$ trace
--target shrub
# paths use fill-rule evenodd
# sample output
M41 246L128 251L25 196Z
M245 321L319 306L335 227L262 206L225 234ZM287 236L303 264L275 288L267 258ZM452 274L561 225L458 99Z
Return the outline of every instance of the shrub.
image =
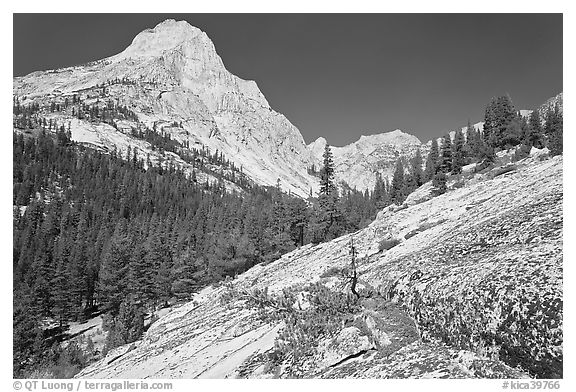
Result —
M352 320L354 313L360 312L361 308L356 297L350 294L331 290L319 283L308 286L307 290L310 294L310 308L304 311L295 311L280 313L285 324L285 328L280 332L275 342L276 354L281 358L289 358L295 363L301 358L313 354L320 340L331 336L338 332L346 320Z
M286 289L280 294L271 296L266 288L262 290L256 289L250 292L242 291L230 287L226 295L238 299L246 299L246 306L257 309L262 320L266 322L274 321L284 323L284 327L279 333L275 341L274 349L270 353L268 359L273 368L284 362L289 372L298 369L297 365L301 359L314 354L319 343L322 339L332 337L340 330L345 322L353 320L353 315L361 311L361 307L356 297L350 293L345 293L334 291L319 283L314 283L298 289ZM296 300L297 291L307 291L310 307L304 310L296 309L292 306Z
M439 219L441 220L433 221L429 221L424 223L417 228L407 233L403 238L408 239L424 231L434 227L443 223L447 220L445 219Z
M406 240L420 233L421 231L420 229L416 229L407 233L404 237Z
M71 378L89 363L87 356L76 341L70 341L64 348L59 342L55 342L47 351L43 353L40 361L23 374L24 378L59 378L57 379Z
M54 378L71 378L87 365L87 359L85 353L76 342L72 341L63 349L59 351L58 359L51 369Z
M92 338L90 337L87 338L86 350L89 354L93 354L95 349L94 343Z
M379 251L389 250L390 249L394 247L400 243L400 240L393 238L391 239L384 239L379 242L379 248L378 246Z
M330 267L320 275L320 278L328 278L336 276L341 276L343 273L343 269L339 267Z

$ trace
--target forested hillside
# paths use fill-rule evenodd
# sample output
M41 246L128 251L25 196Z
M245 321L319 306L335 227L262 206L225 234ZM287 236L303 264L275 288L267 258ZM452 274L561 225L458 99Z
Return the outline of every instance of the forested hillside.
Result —
M59 358L57 343L68 322L81 321L98 313L107 313L108 349L140 338L144 328L144 315L156 308L187 299L201 288L242 272L258 263L269 262L305 243L324 240L323 234L312 234L323 222L323 218L313 202L290 196L277 189L241 183L243 192L226 192L223 185L199 184L177 168L157 166L131 156L121 157L116 153L106 154L74 144L63 128L54 134L37 128L37 138L15 132L13 139L14 267L14 357L15 375L25 375L28 370L48 366ZM368 195L349 190L338 201L340 227L334 234L358 229L362 222L366 223L376 211ZM46 355L53 343L56 354Z

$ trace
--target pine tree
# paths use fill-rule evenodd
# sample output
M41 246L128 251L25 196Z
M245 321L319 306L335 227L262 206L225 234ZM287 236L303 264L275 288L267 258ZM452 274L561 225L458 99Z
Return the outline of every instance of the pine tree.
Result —
M518 112L508 123L504 129L501 135L501 139L499 144L502 148L509 149L519 144L522 140L525 124L525 120Z
M88 214L87 209L84 207L80 213L78 222L76 228L75 238L72 238L73 244L71 250L71 261L68 269L70 274L70 286L71 304L73 307L74 319L83 321L83 308L82 310L83 301L86 297L87 287L87 275L86 271L88 258L87 253L87 245L89 229Z
M372 196L372 202L375 206L377 210L385 208L390 202L388 195L388 191L387 188L386 183L383 179L380 173L377 173L376 177L376 181Z
M272 239L271 237L273 251L274 253L273 258L278 258L283 254L294 249L295 247L294 243L290 237L288 226L288 221L287 208L284 202L279 186L278 185L276 197L273 208L272 213L273 222L272 227Z
M60 256L55 273L54 277L51 282L52 290L52 297L54 302L53 311L60 327L63 327L70 320L72 311L72 300L70 282L70 276L67 268L70 261L67 257Z
M124 301L119 305L119 310L117 315L112 317L110 316L106 317L104 326L108 331L106 339L104 352L107 352L116 347L136 341L141 337L144 331L144 313L141 307L131 303Z
M437 196L442 194L446 192L447 188L447 180L446 175L443 171L439 171L434 177L432 181L432 188L433 186L432 192L434 196Z
M26 284L22 284L19 288L16 288L13 296L13 371L14 377L22 377L22 372L25 368L27 363L31 362L35 355L39 354L34 344L38 335L40 335L41 331L38 325L38 321L41 316L34 311L34 301L30 293L34 290Z
M51 257L51 252L43 246L38 246L30 272L35 277L28 279L34 289L34 306L38 311L41 316L51 316L53 303L53 296L52 283L55 273L55 269Z
M286 222L290 236L294 244L298 246L304 246L304 236L309 217L308 216L309 211L308 206L303 199L290 197L286 200L286 204L285 208L286 212Z
M533 110L529 117L527 133L524 136L523 140L523 144L540 149L544 147L544 138L542 126L540 116L537 110Z
M422 167L423 161L421 154L420 149L418 149L415 154L415 155L410 161L411 170L410 171L414 181L416 185L416 187L420 187L425 181L425 177L424 172Z
M434 137L431 143L431 148L426 160L425 171L424 175L425 177L425 181L431 181L438 169L439 155L439 149L437 141Z
M312 232L312 242L320 242L334 238L340 234L342 230L342 215L338 208L338 193L334 181L334 173L332 153L329 145L327 143L323 156L323 161L324 165L321 171L320 192L317 208L314 209L313 216L311 220L310 228Z
M439 170L445 173L451 172L452 168L452 143L451 139L450 134L446 134L442 139L440 164Z
M113 314L117 313L126 293L127 282L126 279L133 246L133 243L128 233L126 220L121 219L117 225L109 244L104 251L100 271L100 291L103 297L103 301L109 311Z
M404 168L401 159L397 159L390 190L390 198L392 202L398 205L402 204L406 197L405 191L405 187Z
M469 119L468 123L465 146L465 160L467 164L477 159L480 153L481 147L482 142L480 132L473 126Z
M554 109L550 109L547 114L544 129L544 131L548 139L548 147L552 156L559 155L563 154L563 116L559 109L558 105L555 105Z
M146 252L145 246L139 245L134 248L132 256L129 263L127 275L127 292L130 302L142 306L148 306L154 303L155 293L155 286L154 265Z
M465 157L465 140L462 131L458 129L456 130L453 144L452 161L452 174L460 174L462 171L462 167L466 164Z
M409 172L404 174L404 187L403 194L406 196L413 192L414 190L418 188L417 181L413 173Z
M153 217L150 230L149 239L147 246L147 251L148 265L153 266L153 271L155 271L154 281L155 287L155 296L160 302L167 303L171 295L171 273L173 262L173 253L168 238L166 229L157 218Z
M495 149L488 144L489 143L482 142L478 160L475 167L476 172L486 169L496 161L496 156Z
M323 163L324 165L321 171L320 193L324 195L328 195L332 193L336 188L334 182L334 174L333 159L331 150L329 145L326 143L325 150L323 156Z
M175 296L179 298L188 299L191 295L198 287L198 285L194 276L195 271L194 252L190 250L188 250L175 259L173 272L172 285L171 289Z
M493 148L498 148L505 147L510 141L511 136L506 134L511 121L515 119L517 115L511 100L509 96L501 96L499 97L493 98L486 108L484 120L484 129L483 134L484 138L484 142ZM516 131L513 127L512 130L508 130L508 133L512 133Z

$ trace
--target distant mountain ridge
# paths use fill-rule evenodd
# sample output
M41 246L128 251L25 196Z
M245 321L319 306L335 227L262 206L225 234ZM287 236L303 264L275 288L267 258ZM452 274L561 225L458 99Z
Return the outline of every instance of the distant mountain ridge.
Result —
M352 188L356 188L360 190L373 189L376 181L377 174L387 177L391 177L398 157L412 157L421 146L421 142L417 137L396 129L394 131L366 136L361 136L359 140L343 147L331 147L334 159L335 174L337 181L344 181ZM322 157L327 141L321 137L307 146L314 159L316 167L322 167Z

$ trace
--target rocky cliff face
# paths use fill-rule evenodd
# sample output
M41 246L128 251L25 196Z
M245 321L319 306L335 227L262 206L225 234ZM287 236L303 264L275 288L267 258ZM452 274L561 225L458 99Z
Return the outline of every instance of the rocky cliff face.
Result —
M449 192L432 198L429 184L425 184L411 195L402 206L388 206L368 228L323 244L305 246L266 266L258 265L224 286L205 289L191 302L176 308L152 325L142 340L111 352L106 358L82 371L77 377L108 378L276 377L437 378L481 378L562 377L563 340L562 247L562 157L547 159L543 151L533 150L533 155L513 165L480 174L466 173L449 181ZM332 289L330 299L350 290L335 271L349 267L352 238L357 256L358 290L364 297L354 309L323 330L322 325L337 316L322 309L318 296L311 299L311 292ZM291 335L311 340L306 355L298 358L278 355ZM263 293L269 298L284 296L292 301L268 302L263 300L251 306L250 293ZM278 306L291 307L298 318L281 320L274 316L284 311ZM312 333L298 335L299 331L318 326Z

